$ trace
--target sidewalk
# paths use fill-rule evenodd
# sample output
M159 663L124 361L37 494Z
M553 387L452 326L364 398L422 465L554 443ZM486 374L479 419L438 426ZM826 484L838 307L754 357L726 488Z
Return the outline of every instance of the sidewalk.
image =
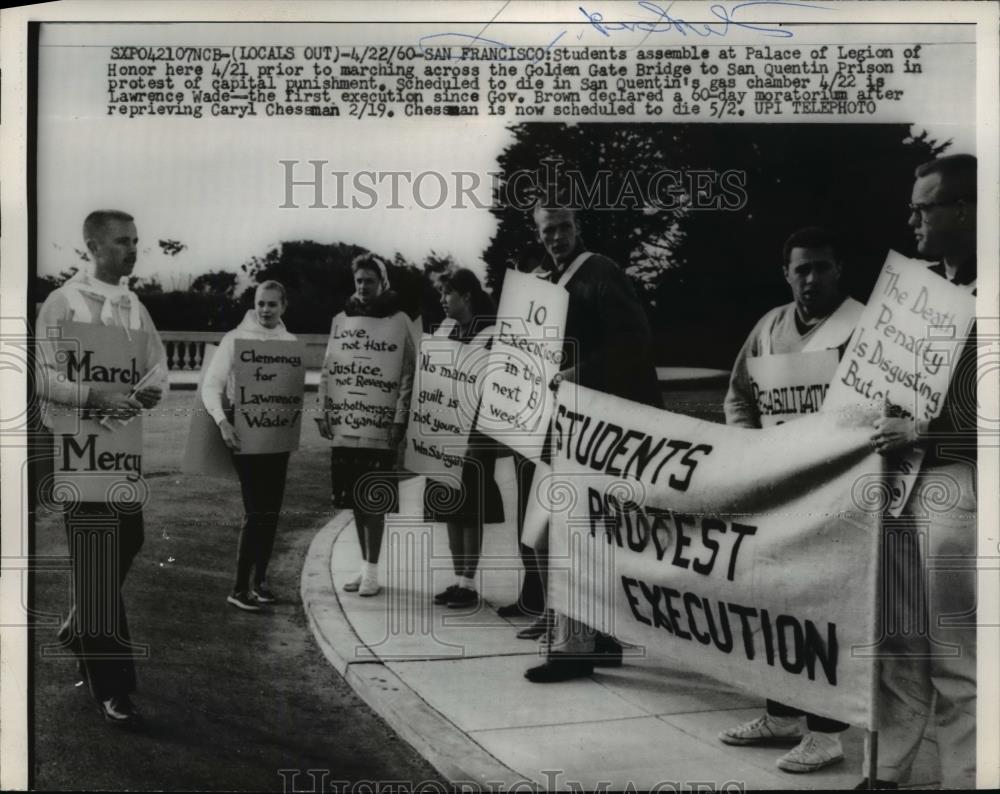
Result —
M360 553L350 511L341 511L313 540L302 575L302 598L311 626L327 659L374 709L451 782L508 787L531 780L544 789L625 789L696 790L698 782L719 789L851 789L860 781L864 732L854 727L844 734L845 762L809 775L784 774L774 763L788 748L729 747L716 740L719 730L762 713L763 700L732 689L719 682L646 659L627 658L621 668L599 669L589 678L555 684L532 684L522 677L525 669L539 662L536 642L515 639L515 631L529 619L506 620L496 616L495 607L515 599L519 566L514 525L514 485L511 459L498 460L497 479L504 496L507 524L486 526L480 586L487 602L475 613L432 605L430 596L451 582L451 566L444 527L405 517L419 515L423 477L401 483L401 515L389 517L381 561L382 594L371 599L341 592L342 584L359 569ZM925 742L910 787L936 787L937 751L932 742Z

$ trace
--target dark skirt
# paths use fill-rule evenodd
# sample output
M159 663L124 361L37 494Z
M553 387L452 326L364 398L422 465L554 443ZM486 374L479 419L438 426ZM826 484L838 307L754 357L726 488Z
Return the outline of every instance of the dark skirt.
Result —
M361 512L374 514L395 513L399 512L398 473L395 469L396 450L349 447L332 447L331 452L331 482L333 507L341 509L352 508Z
M505 520L502 497L494 476L497 453L496 443L474 430L470 435L469 443L470 447L461 471L460 488L453 487L454 482L444 482L428 478L425 485L424 498L424 520L429 521L456 521L473 522L481 519L482 523L501 523Z

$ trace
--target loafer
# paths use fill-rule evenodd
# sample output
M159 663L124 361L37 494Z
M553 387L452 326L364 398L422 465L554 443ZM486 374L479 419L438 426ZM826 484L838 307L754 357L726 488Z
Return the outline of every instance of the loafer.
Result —
M125 728L134 728L140 726L143 722L142 717L127 695L117 695L100 702L99 707L106 723Z
M469 588L461 587L457 587L450 596L447 602L447 606L452 609L478 606L479 602L479 595L477 591Z
M241 591L230 594L227 598L228 603L242 610L252 612L259 612L263 610L257 600L246 591Z
M266 582L262 582L253 586L250 593L255 597L258 602L262 604L272 604L277 602L278 600L275 594L270 589Z
M546 662L541 665L528 669L524 674L525 678L534 683L549 683L566 681L589 676L593 673L594 667L592 662L573 658L564 659L552 654Z
M513 603L501 606L496 609L497 615L503 618L520 617L538 617L542 612L538 610L529 610L519 603Z
M593 663L595 667L621 667L623 662L623 650L621 645L617 641L610 637L604 636L599 636L595 643L595 650L593 654Z
M444 590L438 593L433 596L433 602L436 604L447 604L452 595L460 587L456 584L454 584L449 586Z
M552 625L552 619L547 615L543 615L535 620L532 624L518 631L516 635L519 639L537 640L548 632Z
M880 779L876 779L875 789L888 790L897 790L899 786L896 781L889 781ZM869 780L866 776L859 784L854 787L854 790L867 790L871 788L869 784Z

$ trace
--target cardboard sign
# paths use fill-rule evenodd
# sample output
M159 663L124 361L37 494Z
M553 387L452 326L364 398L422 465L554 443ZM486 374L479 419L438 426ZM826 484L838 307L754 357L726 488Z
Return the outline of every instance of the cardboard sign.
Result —
M71 502L140 503L145 501L147 491L142 476L142 414L125 423L110 421L102 425L100 419L83 408L52 404L52 411L55 451L54 498L58 501ZM129 394L146 372L147 332L76 322L60 322L61 337L55 345L58 371L70 381L100 392Z
M218 349L218 345L206 344L200 376L195 399L192 407L188 434L181 469L183 473L233 480L237 478L230 451L223 441L218 426L205 408L200 396L204 379L213 358Z
M306 343L298 341L265 340L248 340L236 339L233 366L235 381L234 406L234 426L240 441L240 454L259 454L295 451L299 445L305 376L304 355Z
M410 332L408 322L401 320L401 315L385 318L349 317L342 313L333 319L322 375L325 395L323 409L333 431L361 437L385 439L394 419L399 391L405 339Z
M489 370L490 354L484 345L463 343L426 334L421 340L418 352L410 420L407 429L404 468L419 474L460 478L470 430L474 427L482 389L483 378Z
M711 676L756 694L856 725L867 724L872 690L878 512L859 498L858 483L882 472L878 456L870 452L865 424L841 425L840 415L819 413L768 429L746 429L712 423L640 405L565 383L553 417L553 471L541 492L550 494L552 518L550 536L549 606L596 629L643 648L646 654Z
M554 400L549 384L560 369L569 295L565 288L541 280L532 274L507 272L501 297L491 358L483 389L482 403L477 422L480 431L534 460L539 460Z
M891 251L833 379L826 400L825 409L840 409L859 404L877 405L888 413L896 412L925 421L937 417L941 412L952 374L975 319L975 300L968 288L954 285L929 270L926 263L908 259ZM905 505L924 456L924 449L916 447L898 456L896 471L889 478L890 499L889 512L897 516Z
M758 413L761 427L771 427L802 416L819 411L839 362L837 349L799 353L770 355L748 358L746 363L750 381L751 391Z

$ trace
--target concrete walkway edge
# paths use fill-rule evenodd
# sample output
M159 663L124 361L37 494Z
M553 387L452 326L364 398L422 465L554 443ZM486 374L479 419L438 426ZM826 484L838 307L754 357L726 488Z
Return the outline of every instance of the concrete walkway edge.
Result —
M423 699L370 651L357 635L343 612L331 578L330 565L334 544L339 535L354 524L351 510L342 510L317 533L308 550L301 577L301 598L310 627L322 652L337 671L370 707L452 784L474 784L477 788L507 790L527 785L523 777L496 759Z

